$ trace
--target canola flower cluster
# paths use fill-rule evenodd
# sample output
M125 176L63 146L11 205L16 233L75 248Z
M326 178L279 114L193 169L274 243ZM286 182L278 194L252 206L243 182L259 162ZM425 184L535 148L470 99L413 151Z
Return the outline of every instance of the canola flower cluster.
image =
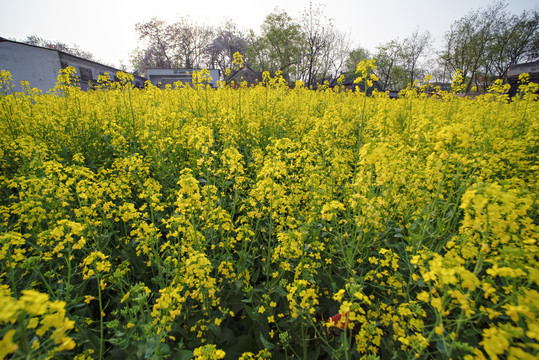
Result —
M323 358L346 359L536 359L539 353L538 187L539 121L538 87L523 76L517 96L508 98L508 86L498 81L488 93L471 99L457 96L463 78L457 73L450 92L441 92L429 84L409 86L396 100L375 91L372 95L339 87L308 89L298 82L292 89L281 76L265 73L259 86L221 83L218 89L208 87L208 72L196 72L192 86L180 83L160 89L148 83L144 89L133 89L128 74L118 73L118 83L101 77L94 90L83 92L77 86L73 68L63 69L53 92L45 95L25 84L23 92L13 93L10 73L0 72L0 358L57 358L297 359ZM359 63L357 83L368 85L375 81L373 60ZM243 65L241 56L235 56L237 68Z

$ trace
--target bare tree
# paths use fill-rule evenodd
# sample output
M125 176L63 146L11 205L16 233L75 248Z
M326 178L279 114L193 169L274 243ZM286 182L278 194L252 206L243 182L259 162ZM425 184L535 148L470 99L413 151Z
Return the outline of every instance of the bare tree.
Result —
M247 42L245 34L230 20L228 20L216 30L216 35L206 49L208 59L207 62L208 67L219 68L224 75L226 69L233 69L232 61L234 60L233 54L237 52L244 55L246 52Z
M409 83L413 84L417 76L416 72L419 64L419 60L421 56L424 56L429 49L429 43L431 39L431 34L427 31L420 33L418 29L403 41L400 47L400 53L399 55L402 62L402 66L409 75Z
M492 38L489 42L485 73L491 74L496 78L505 79L509 67L523 61L531 61L539 58L539 14L537 10L532 11L524 11L520 16L506 13L506 12L499 15L493 29L493 34Z
M347 63L349 56L351 44L350 36L335 29L331 34L330 32L329 40L332 45L331 47L331 51L328 52L328 64L334 78L338 77L341 73L346 71Z
M302 53L300 57L299 76L307 85L312 85L332 75L335 76L342 70L347 59L350 48L350 43L349 36L340 32L334 27L332 19L329 19L324 15L322 6L313 7L311 2L309 8L305 9L300 19L302 34L303 45L300 50Z
M302 27L304 35L304 54L303 61L304 73L303 78L307 86L313 85L317 73L324 72L325 68L323 62L323 58L328 52L331 45L328 40L328 35L329 31L328 26L331 26L331 20L327 21L324 17L320 7L314 9L311 2L309 8L304 11L301 18Z
M139 66L141 66L140 70L145 71L146 68L153 67L171 68L178 65L174 63L173 47L170 45L172 41L172 28L164 21L153 18L149 21L136 24L135 28L139 36L139 40L145 41L146 45L145 49L141 50L143 56L139 56L140 60Z
M213 38L214 32L211 27L199 25L187 19L182 17L179 21L171 25L171 34L172 46L175 50L174 53L176 58L176 62L183 65L186 68L200 68L205 61L206 50Z
M453 23L450 30L446 35L446 45L441 57L444 67L451 73L459 69L462 73L467 82L466 92L470 91L473 82L487 64L489 53L489 45L494 37L494 33L497 21L502 15L507 5L502 2L497 2L486 9L473 11L462 18Z
M92 53L82 50L79 46L74 44L70 45L63 43L59 41L54 41L46 40L36 35L31 35L21 42L31 45L49 48L65 52L70 54L76 56L89 60L96 61L95 57Z
M150 21L138 23L135 28L139 36L139 40L145 41L145 48L132 56L132 65L141 72L150 67L171 68L179 67L190 68L199 68L207 61L206 57L206 50L213 37L213 29L209 27L199 25L183 18L173 24L168 24L164 21L153 18Z
M379 79L382 91L393 89L401 88L406 85L403 80L404 69L399 62L401 55L401 47L398 40L393 40L378 46L374 57L377 66L376 73Z

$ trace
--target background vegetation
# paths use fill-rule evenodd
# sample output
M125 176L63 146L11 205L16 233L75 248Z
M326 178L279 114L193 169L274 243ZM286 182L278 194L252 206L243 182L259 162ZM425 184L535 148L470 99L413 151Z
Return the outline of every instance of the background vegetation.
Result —
M136 28L141 40L141 47L133 53L132 66L142 74L147 67L218 68L224 74L227 68L232 68L233 54L239 52L244 55L246 63L255 71L282 71L284 78L292 81L301 80L308 86L336 78L342 73L354 74L356 65L362 60L370 58L376 59L380 90L400 90L416 80L421 82L426 74L432 74L435 82L449 83L452 75L458 68L462 71L467 85L464 90L470 91L473 86L484 92L497 79L506 80L507 68L517 63L539 59L539 13L535 10L516 14L508 13L505 2L494 2L490 7L473 11L454 22L446 33L440 49L433 48L434 40L428 30L417 30L410 34L379 45L373 54L353 44L348 35L338 30L339 26L325 16L323 7L311 5L295 18L279 8L268 15L258 31L254 30L243 31L230 21L217 28L194 23L185 18L171 24L155 19L138 24ZM383 14L379 14L381 27L383 25Z
M453 73L459 68L462 72L467 86L463 90L467 92L474 90L484 92L498 79L507 80L507 71L510 66L518 63L537 60L539 56L539 15L536 9L516 14L507 11L507 1L494 1L488 8L474 10L452 24L441 41L433 38L428 29L419 29L377 46L375 51L371 53L350 39L349 35L339 30L344 24L337 24L325 15L323 6L312 4L295 17L277 8L265 18L259 29L242 29L229 19L217 27L195 22L188 17L183 17L172 23L155 18L137 24L135 28L140 40L139 47L130 54L130 66L122 65L121 69L127 71L128 67L137 74L144 76L147 68L186 68L191 69L214 68L219 69L225 78L226 69L232 69L233 54L238 52L244 55L246 65L256 72L268 71L273 74L280 70L284 78L292 82L300 80L309 86L337 79L342 73L353 79L356 65L362 60L373 58L377 64L378 88L383 91L405 89L409 83L419 82L428 74L433 75L433 81L442 84L449 84ZM95 57L90 52L82 50L77 46L44 39L33 34L23 41L35 45L53 48L95 61ZM380 27L384 26L384 12L375 15L380 18ZM434 46L435 41L442 45Z

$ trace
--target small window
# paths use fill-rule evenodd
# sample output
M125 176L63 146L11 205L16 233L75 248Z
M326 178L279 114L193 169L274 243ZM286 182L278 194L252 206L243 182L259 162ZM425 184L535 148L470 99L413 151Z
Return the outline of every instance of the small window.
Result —
M88 68L80 67L79 66L80 78L83 81L91 81L92 79L92 70Z

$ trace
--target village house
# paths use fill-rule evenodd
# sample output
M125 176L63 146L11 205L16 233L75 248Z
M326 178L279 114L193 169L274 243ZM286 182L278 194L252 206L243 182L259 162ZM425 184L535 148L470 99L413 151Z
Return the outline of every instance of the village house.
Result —
M234 82L237 86L244 82L249 86L257 85L258 83L262 82L263 78L262 73L254 70L247 64L245 64L239 69L235 70L225 79L227 83Z
M539 60L533 62L523 63L510 66L507 72L507 81L511 86L509 94L513 97L517 92L519 84L519 76L523 73L529 73L529 82L539 83Z
M115 76L119 69L93 61L85 59L63 52L63 51L30 45L0 37L0 70L6 70L10 72L13 78L15 86L14 91L21 91L20 82L24 80L29 82L31 88L37 88L46 93L55 86L60 69L63 69L71 66L76 69L76 74L80 80L80 88L86 91L92 83L97 84L98 76L108 73L111 80L115 80ZM146 79L139 76L134 76L133 86L143 87Z
M155 68L147 68L146 72L148 80L154 85L163 87L168 84L173 85L177 82L180 82L184 84L192 84L192 76L194 71L200 71L200 69L177 69ZM209 83L212 87L217 88L217 83L220 79L220 70L216 69L209 69L210 77L212 78Z

